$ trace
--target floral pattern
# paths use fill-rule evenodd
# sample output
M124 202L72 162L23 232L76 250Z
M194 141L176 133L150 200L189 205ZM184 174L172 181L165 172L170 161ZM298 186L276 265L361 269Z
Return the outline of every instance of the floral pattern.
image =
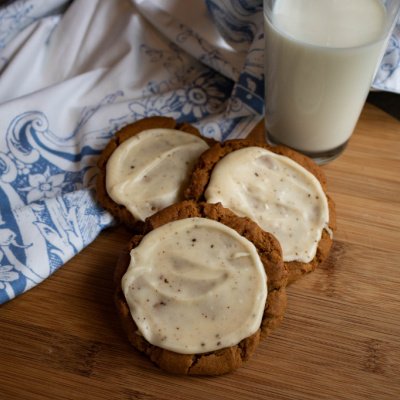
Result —
M208 115L217 113L222 111L224 107L224 101L227 100L227 93L222 92L216 84L215 79L212 78L208 72L207 74L201 75L185 88L177 90L176 95L180 104L180 110L184 117L189 117L188 120L198 120Z
M23 188L20 190L28 191L27 198L27 202L30 203L36 200L43 198L50 198L54 197L61 191L65 176L64 174L59 174L51 175L50 172L49 167L47 167L43 174L36 174L28 176L29 183L29 187Z
M16 271L13 271L13 266L9 265L0 265L0 290L2 289L6 289L9 282L12 282L18 279L19 275Z
M378 69L373 85L374 88L382 90L386 90L400 93L400 17L394 29L393 34L389 40L388 45L379 69ZM394 76L397 75L397 78Z

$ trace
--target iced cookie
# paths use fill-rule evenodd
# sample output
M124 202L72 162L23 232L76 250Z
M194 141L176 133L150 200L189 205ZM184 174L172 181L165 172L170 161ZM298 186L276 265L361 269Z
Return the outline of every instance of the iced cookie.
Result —
M218 143L202 154L195 168L186 192L186 198L211 203L220 203L240 216L245 216L253 220L264 230L273 234L281 244L284 259L289 275L289 283L296 280L305 273L310 272L326 258L331 247L335 225L335 216L334 205L326 192L326 180L322 170L308 158L283 146L274 147L257 144L247 140L233 140L222 143Z
M131 343L164 370L174 373L196 375L217 375L227 373L241 366L255 350L261 337L267 336L282 320L286 304L285 288L287 273L283 263L279 244L273 236L263 231L251 220L237 216L220 205L203 204L187 201L170 206L146 220L145 235L134 236L118 263L115 273L115 300L124 329Z
M199 155L210 147L207 143L215 143L208 139L202 138L195 128L187 124L177 124L174 119L162 117L154 117L141 120L125 127L114 136L103 151L98 161L99 173L97 183L97 197L100 204L112 214L116 219L133 228L140 228L147 217L164 208L182 199L183 189Z

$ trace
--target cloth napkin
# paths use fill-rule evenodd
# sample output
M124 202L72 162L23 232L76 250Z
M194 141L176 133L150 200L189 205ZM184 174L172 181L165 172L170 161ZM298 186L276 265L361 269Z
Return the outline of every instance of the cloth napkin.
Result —
M123 126L143 117L161 115L192 123L206 136L221 140L246 136L262 117L264 104L263 95L263 21L261 0L199 0L188 3L176 0L16 0L0 7L0 304L5 302L37 285L97 237L101 230L113 224L113 218L97 205L94 196L97 157L111 136ZM376 89L400 92L400 23L392 38L374 84Z

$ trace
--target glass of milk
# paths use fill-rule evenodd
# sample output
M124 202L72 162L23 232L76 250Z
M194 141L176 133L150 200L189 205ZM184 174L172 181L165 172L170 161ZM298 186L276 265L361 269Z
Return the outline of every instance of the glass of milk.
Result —
M400 0L264 0L265 40L265 97L266 101L265 118L267 141L273 144L284 144L310 156L318 163L323 164L337 157L344 149L353 131L369 91L374 75L383 56L387 41L399 14Z

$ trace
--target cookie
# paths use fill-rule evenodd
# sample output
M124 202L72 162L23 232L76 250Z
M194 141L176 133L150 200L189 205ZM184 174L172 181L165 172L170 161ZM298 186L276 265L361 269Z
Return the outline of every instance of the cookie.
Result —
M327 185L324 173L311 159L283 146L274 147L264 144L258 144L248 140L232 140L221 143L217 143L201 155L196 165L185 193L185 199L215 203L220 202L225 207L230 209L238 215L250 217L263 229L275 235L281 244L285 264L288 270L288 283L294 282L305 274L312 271L328 256L332 243L333 232L336 228L334 203L327 194Z
M184 186L199 155L215 142L209 139L202 138L197 129L188 124L178 124L173 118L159 117L152 117L138 121L123 128L112 138L101 154L98 161L97 196L98 202L119 221L136 230L140 230L144 220L159 210L182 199Z
M287 272L282 261L280 245L272 235L262 231L251 219L239 217L220 205L184 201L166 208L146 220L144 234L134 236L118 261L114 277L116 306L124 329L131 344L146 355L162 369L175 374L200 375L218 375L230 372L241 366L253 354L261 337L267 336L282 320L286 306L286 292Z

